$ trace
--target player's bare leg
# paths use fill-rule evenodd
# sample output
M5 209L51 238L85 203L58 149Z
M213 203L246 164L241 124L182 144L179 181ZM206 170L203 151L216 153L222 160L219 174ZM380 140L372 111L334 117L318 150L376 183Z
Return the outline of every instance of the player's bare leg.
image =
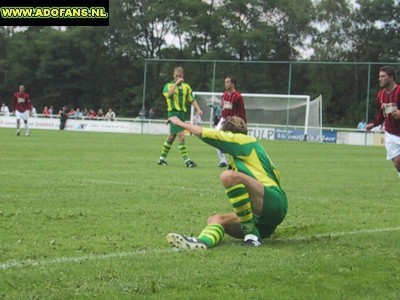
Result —
M394 165L397 170L399 176L400 178L400 156L398 156L394 158L393 157L392 161Z
M28 138L30 135L28 123L28 121L26 120L24 120L25 128L25 134Z
M240 239L244 238L244 232L240 224L239 219L235 213L228 213L226 214L217 214L210 216L207 220L207 224L219 224L224 227L226 233L231 236L236 238L240 238Z
M18 119L16 120L17 126L17 136L21 135L20 134L20 119Z
M169 134L167 138L167 142L171 144L172 144L177 136L176 134Z

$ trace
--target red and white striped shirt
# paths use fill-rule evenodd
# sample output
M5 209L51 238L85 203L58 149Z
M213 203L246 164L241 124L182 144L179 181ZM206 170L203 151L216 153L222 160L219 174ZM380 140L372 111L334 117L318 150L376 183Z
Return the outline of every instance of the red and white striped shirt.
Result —
M380 125L380 124L384 123L384 130L389 133L400 137L400 119L396 120L391 113L394 109L400 109L400 85L397 85L395 89L389 93L384 89L380 90L377 95L378 111L372 123L376 126Z
M29 94L28 94L24 92L16 92L13 97L12 106L12 110L13 112L17 110L17 111L21 112L25 112L27 110L32 111L32 105Z
M243 98L242 97L240 93L240 92L235 90L231 95L227 90L222 96L220 106L221 104L221 116L225 119L229 116L236 116L240 117L247 123L246 115Z

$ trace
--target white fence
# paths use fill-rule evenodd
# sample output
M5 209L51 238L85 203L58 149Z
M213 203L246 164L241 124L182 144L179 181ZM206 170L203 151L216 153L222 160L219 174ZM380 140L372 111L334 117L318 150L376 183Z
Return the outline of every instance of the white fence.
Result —
M140 119L117 118L115 121L68 118L64 130L73 131L104 132L142 134L160 134L167 135L169 132L169 127L165 124L166 120ZM355 129L323 128L323 141L326 143L375 146L384 146L384 134L380 132L370 133L360 132ZM249 124L248 129L250 135L258 139L277 140L296 140L301 141L305 138L302 128L292 128L288 130L285 128L275 128L271 126L265 126L254 124ZM38 116L29 118L29 125L31 129L60 130L60 120L57 116L53 118L46 118ZM16 121L15 116L5 117L0 115L0 128L16 128Z
M114 121L83 119L78 119L68 118L64 130L75 131L105 132L126 133L137 133L160 134L168 134L169 130L168 126L166 126L165 121L143 119L126 119L121 118ZM50 118L36 117L31 117L28 122L30 129L35 129L60 130L60 119L57 117ZM0 118L0 127L7 128L16 128L16 121L15 116L6 117L2 116Z

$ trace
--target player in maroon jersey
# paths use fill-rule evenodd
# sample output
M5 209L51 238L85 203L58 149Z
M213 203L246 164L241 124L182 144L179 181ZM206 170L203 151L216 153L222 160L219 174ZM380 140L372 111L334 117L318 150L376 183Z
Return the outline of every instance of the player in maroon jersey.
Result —
M25 128L25 133L29 138L30 133L28 124L29 116L32 116L32 105L29 94L25 92L25 87L22 85L19 86L19 91L15 93L14 92L12 103L12 112L14 112L16 117L17 125L17 136L21 135L20 134L20 120L22 119L24 120Z
M371 123L367 124L366 129L369 130L374 127L383 124L385 132L385 145L387 152L387 159L392 160L400 178L400 86L396 82L396 77L397 73L394 67L388 66L380 67L379 78L379 83L382 89L377 93L378 111L374 119Z
M227 117L232 116L237 116L243 119L247 124L246 115L243 98L240 93L236 88L237 82L236 78L230 75L225 77L224 82L225 91L221 99L220 105L221 109L221 116L219 121L216 127L217 130L221 130L224 121ZM217 153L220 161L218 166L222 168L228 165L225 155L217 148Z

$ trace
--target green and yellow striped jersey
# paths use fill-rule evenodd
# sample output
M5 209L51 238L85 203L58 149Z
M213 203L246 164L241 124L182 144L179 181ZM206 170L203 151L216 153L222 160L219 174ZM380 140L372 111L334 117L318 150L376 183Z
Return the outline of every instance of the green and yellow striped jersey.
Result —
M219 149L223 152L231 155L230 166L236 171L244 173L254 178L260 182L265 186L276 186L280 187L280 177L279 172L269 157L261 143L255 138L247 135L236 133L220 131L208 128L203 128L201 139L212 146Z
M166 99L167 105L167 111L169 112L174 111L187 112L187 108L189 104L191 104L194 100L192 89L189 84L183 82L175 89L174 93L170 98L168 95L168 89L169 91L176 81L173 81L166 83L163 90L163 94Z

